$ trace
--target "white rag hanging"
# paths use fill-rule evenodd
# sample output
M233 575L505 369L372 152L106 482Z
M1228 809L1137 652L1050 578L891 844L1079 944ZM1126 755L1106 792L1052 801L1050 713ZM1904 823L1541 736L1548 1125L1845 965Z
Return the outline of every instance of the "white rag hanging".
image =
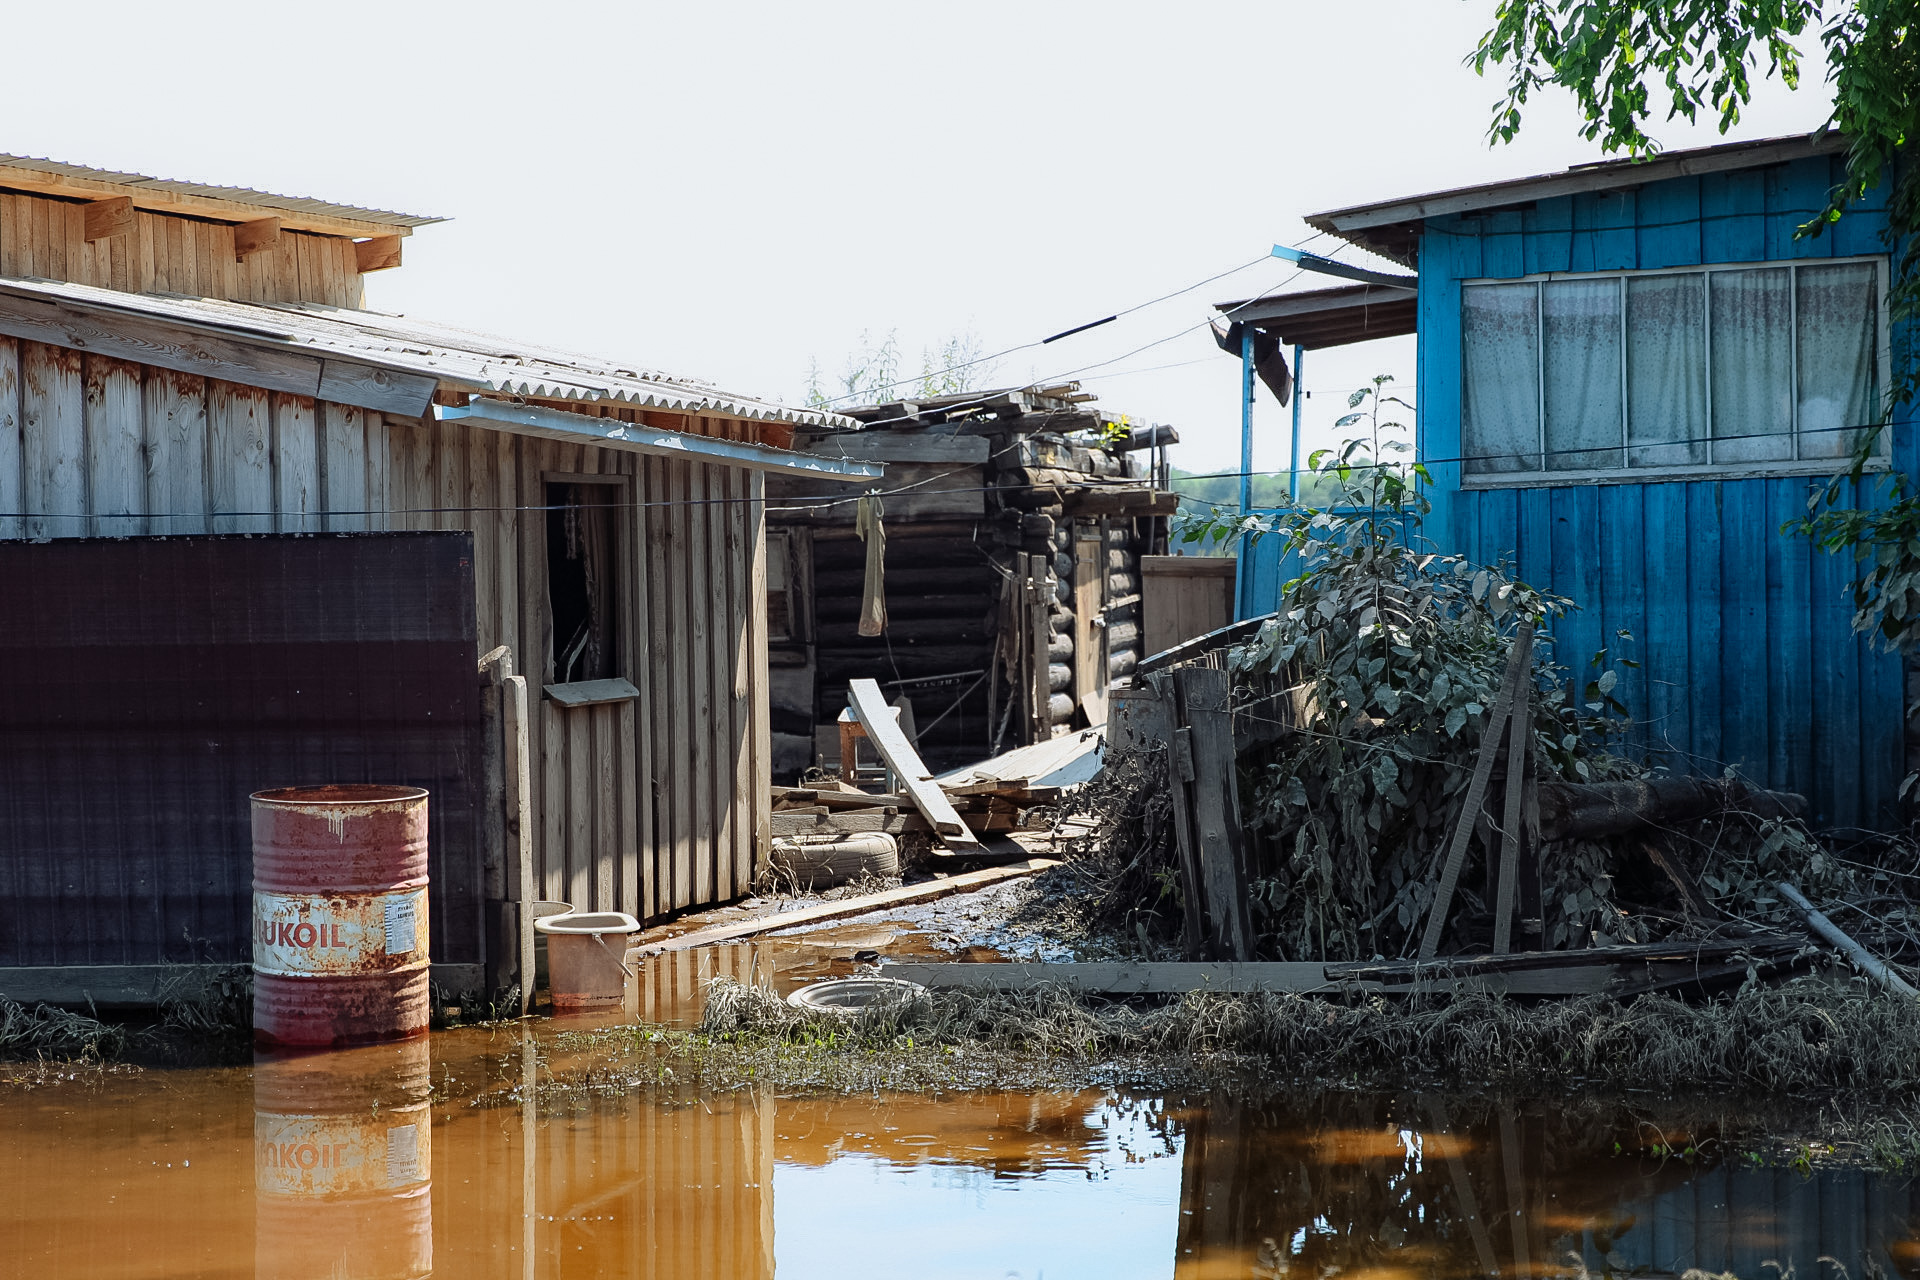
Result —
M855 530L865 544L865 571L858 632L863 637L881 636L885 631L887 622L884 581L885 534L882 520L882 502L877 492L870 492L857 499Z

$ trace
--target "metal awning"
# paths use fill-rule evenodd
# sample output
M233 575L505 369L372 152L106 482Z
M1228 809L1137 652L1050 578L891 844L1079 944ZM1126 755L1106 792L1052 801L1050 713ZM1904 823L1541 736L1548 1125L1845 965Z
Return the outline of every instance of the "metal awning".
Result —
M844 482L879 479L884 475L884 464L825 457L769 446L672 431L656 427L535 406L511 404L482 397L463 407L434 405L432 411L436 420L577 444L584 443L648 455L717 463L777 474Z
M1215 304L1223 317L1237 324L1245 324L1277 339L1283 345L1315 350L1375 339L1411 335L1417 331L1417 289L1411 276L1406 286L1355 285L1277 295L1269 298Z

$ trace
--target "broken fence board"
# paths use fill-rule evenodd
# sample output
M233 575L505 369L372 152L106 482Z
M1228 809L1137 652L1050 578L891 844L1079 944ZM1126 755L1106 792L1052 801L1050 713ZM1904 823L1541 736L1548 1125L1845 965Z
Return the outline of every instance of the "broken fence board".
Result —
M863 678L851 680L848 695L851 707L865 729L869 739L940 838L950 845L972 846L978 842L933 778L898 725L875 680Z
M926 902L1038 873L1059 864L1055 859L1031 858L1024 862L974 871L857 898L840 900L663 938L651 930L641 935L627 953L627 957L654 955L781 931L803 925L827 922Z

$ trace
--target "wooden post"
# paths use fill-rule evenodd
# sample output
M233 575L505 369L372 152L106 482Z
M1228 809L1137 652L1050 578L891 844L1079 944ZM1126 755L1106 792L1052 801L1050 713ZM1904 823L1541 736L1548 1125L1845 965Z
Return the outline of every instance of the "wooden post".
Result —
M1198 851L1192 833L1189 788L1195 773L1189 737L1175 732L1174 714L1175 700L1171 673L1157 671L1146 678L1152 698L1140 700L1136 724L1143 740L1167 744L1168 788L1172 804L1172 824L1183 889L1183 954L1187 960L1205 959L1206 927L1205 882L1200 869Z
M532 860L532 835L526 816L530 810L531 768L526 679L514 673L511 649L501 645L483 657L479 666L488 689L483 695L484 755L483 856L484 896L496 914L487 950L489 992L497 994L518 986L521 1015L531 1007L536 947L530 907L535 899Z
M1423 960L1435 957L1465 856L1468 840L1477 823L1512 704L1524 672L1530 672L1533 625L1527 622L1520 627L1510 654L1503 681L1482 733L1478 756L1463 806L1435 892L1419 954Z
M506 728L514 774L508 791L510 882L518 895L513 914L519 960L517 977L522 1016L530 1010L534 993L536 942L532 911L538 895L535 888L532 827L529 818L531 811L531 764L528 685L525 676L514 675L505 679L507 720Z
M1027 672L1032 718L1032 726L1029 742L1047 741L1052 737L1051 702L1048 653L1051 633L1049 619L1052 594L1051 556L1028 555L1027 596L1029 638L1029 663Z
M1173 672L1176 695L1176 738L1184 736L1192 760L1190 819L1201 872L1204 876L1206 911L1215 958L1248 961L1256 954L1247 894L1244 836L1238 810L1237 771L1230 712L1230 677L1226 671L1207 667L1186 667Z
M1506 761L1505 794L1501 829L1494 927L1493 951L1496 955L1511 952L1511 937L1520 860L1522 812L1530 729L1530 703L1531 679L1522 677L1510 719Z

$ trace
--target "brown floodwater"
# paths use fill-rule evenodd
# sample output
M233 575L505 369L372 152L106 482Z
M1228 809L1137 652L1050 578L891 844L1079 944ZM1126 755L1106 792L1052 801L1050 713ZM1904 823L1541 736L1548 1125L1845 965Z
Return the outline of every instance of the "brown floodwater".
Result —
M653 1277L1241 1278L1677 1274L1690 1267L1772 1280L1842 1275L1920 1277L1920 1192L1911 1181L1854 1170L1771 1168L1720 1156L1706 1134L1620 1117L1574 1116L1556 1105L1338 1093L1271 1099L1093 1090L792 1098L751 1091L709 1097L658 1090L554 1093L536 1088L545 1072L577 1072L589 1051L552 1038L592 1022L534 1021L438 1033L426 1040L226 1068L29 1074L0 1092L0 1277L148 1278ZM685 1021L699 983L715 971L759 973L783 986L841 970L847 946L873 940L849 927L814 953L786 943L650 961L642 1002L653 1015ZM1698 1142L1706 1154L1662 1158Z

